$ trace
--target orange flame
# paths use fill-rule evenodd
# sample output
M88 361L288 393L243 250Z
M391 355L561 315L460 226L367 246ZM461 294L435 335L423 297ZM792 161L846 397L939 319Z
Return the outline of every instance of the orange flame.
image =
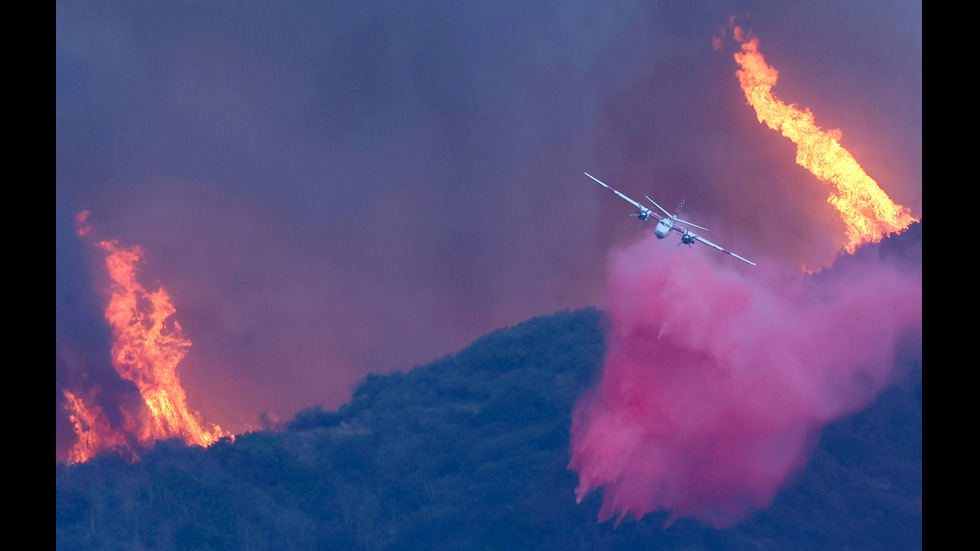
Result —
M771 90L776 83L778 72L766 63L758 49L758 38L747 39L741 29L735 26L734 37L741 45L741 51L733 55L740 68L736 73L749 104L755 109L759 122L779 131L797 145L796 162L823 181L834 185L837 189L829 195L828 200L839 212L846 226L846 250L852 254L860 244L880 241L886 235L903 231L912 223L919 220L912 217L908 208L895 204L840 143L840 130L824 131L815 124L813 114L807 109L801 111L794 105L787 105L774 96Z
M69 455L69 462L84 461L94 456L95 452L114 447L128 447L125 434L143 446L160 439L178 438L190 445L208 446L222 437L231 436L216 425L204 423L197 412L187 406L185 392L176 373L177 364L184 358L191 343L184 335L178 322L173 317L176 311L166 290L162 287L150 293L136 278L137 266L144 252L139 246L125 248L114 241L99 241L98 246L106 252L106 266L112 282L110 289L111 297L104 314L112 329L113 341L111 352L113 366L122 377L135 383L149 412L149 416L138 416L142 421L137 421L126 411L127 426L113 430L99 408L89 408L72 393L65 391L67 406L78 440ZM78 216L80 235L88 234L89 228L84 224L87 212Z
M69 451L69 463L83 462L93 457L100 451L107 449L113 449L131 451L123 433L112 428L108 419L103 413L101 407L97 406L89 407L69 390L62 390L67 402L65 406L77 437L76 445Z
M199 419L199 415L187 407L185 393L176 374L176 367L186 354L192 342L184 337L179 322L170 319L177 311L164 287L150 293L136 279L136 263L141 259L143 252L139 246L128 249L119 247L115 241L102 241L98 245L108 252L106 266L113 281L111 301L104 313L113 331L114 343L112 347L113 365L120 375L136 384L153 417L142 439L161 439L178 437L190 444L209 445L225 434L218 426L207 428Z

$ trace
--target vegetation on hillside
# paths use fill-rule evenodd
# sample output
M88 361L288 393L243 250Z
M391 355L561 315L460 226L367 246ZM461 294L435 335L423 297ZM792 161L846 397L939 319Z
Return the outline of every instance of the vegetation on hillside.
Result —
M134 464L107 454L84 464L56 466L56 548L64 550L295 550L524 549L547 550L658 549L920 549L922 545L921 476L921 353L903 359L905 376L868 410L826 428L812 460L771 505L732 529L714 530L684 518L665 528L666 512L619 524L596 522L602 492L591 494L581 505L575 502L576 473L568 470L570 418L576 399L596 382L604 351L602 313L590 308L539 318L487 335L460 352L406 372L368 376L357 387L350 402L333 412L315 406L300 412L279 430L253 432L203 448L163 440Z

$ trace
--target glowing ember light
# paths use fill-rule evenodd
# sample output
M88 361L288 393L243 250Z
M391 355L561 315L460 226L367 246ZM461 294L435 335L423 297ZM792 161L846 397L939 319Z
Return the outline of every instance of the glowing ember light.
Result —
M797 145L796 162L823 181L834 185L837 189L829 195L828 200L839 212L846 225L847 251L852 254L859 245L869 242L879 242L886 235L903 231L912 223L919 220L912 217L908 208L895 204L840 143L840 130L824 131L815 124L813 114L807 109L801 111L794 105L787 105L778 99L771 91L777 80L778 72L766 63L758 49L758 39L754 37L748 39L740 27L735 27L734 36L741 45L741 51L733 55L740 68L736 73L749 104L755 109L759 121L780 132Z
M137 263L142 259L143 251L139 246L128 248L120 247L116 241L101 241L97 245L106 252L106 266L112 282L109 290L112 295L104 314L112 330L112 364L120 376L136 384L149 415L132 413L120 407L126 420L123 427L112 428L100 407L90 407L69 391L65 390L66 407L77 437L77 442L69 454L69 461L73 463L88 460L100 451L113 448L132 453L131 440L142 447L160 439L178 438L190 445L208 446L222 437L231 436L216 425L204 423L197 412L187 406L185 392L176 373L177 364L184 358L191 343L184 335L178 322L173 317L176 311L166 290L162 287L151 293L137 281ZM86 235L91 231L86 223L87 211L76 217L79 235Z

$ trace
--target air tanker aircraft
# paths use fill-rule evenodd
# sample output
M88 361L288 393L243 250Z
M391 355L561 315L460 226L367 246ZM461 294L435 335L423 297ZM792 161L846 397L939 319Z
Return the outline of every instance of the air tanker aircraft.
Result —
M755 265L755 263L746 259L715 244L692 232L678 223L708 231L707 228L682 220L677 217L686 199L682 199L673 216L647 196L646 197L650 202L667 216L662 216L615 189L607 185L593 176L586 172L585 175L589 177L639 209L630 216L637 216L641 222L653 216L660 220L655 227L654 232L658 239L663 239L667 237L671 230L681 233L681 243L691 246L694 241L698 241L750 264Z

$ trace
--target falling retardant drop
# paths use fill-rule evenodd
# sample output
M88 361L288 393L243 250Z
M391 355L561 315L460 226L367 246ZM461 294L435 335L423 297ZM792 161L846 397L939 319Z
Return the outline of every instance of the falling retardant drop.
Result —
M648 232L636 242L611 254L606 309L609 320L608 347L601 383L578 402L573 415L571 468L579 473L578 500L601 487L600 521L661 511L671 512L670 522L679 517L692 517L717 528L730 526L771 503L776 493L806 462L825 424L868 406L890 381L898 342L907 331L921 330L921 272L850 256L846 269L809 276L770 274L717 263L694 251L665 247Z

